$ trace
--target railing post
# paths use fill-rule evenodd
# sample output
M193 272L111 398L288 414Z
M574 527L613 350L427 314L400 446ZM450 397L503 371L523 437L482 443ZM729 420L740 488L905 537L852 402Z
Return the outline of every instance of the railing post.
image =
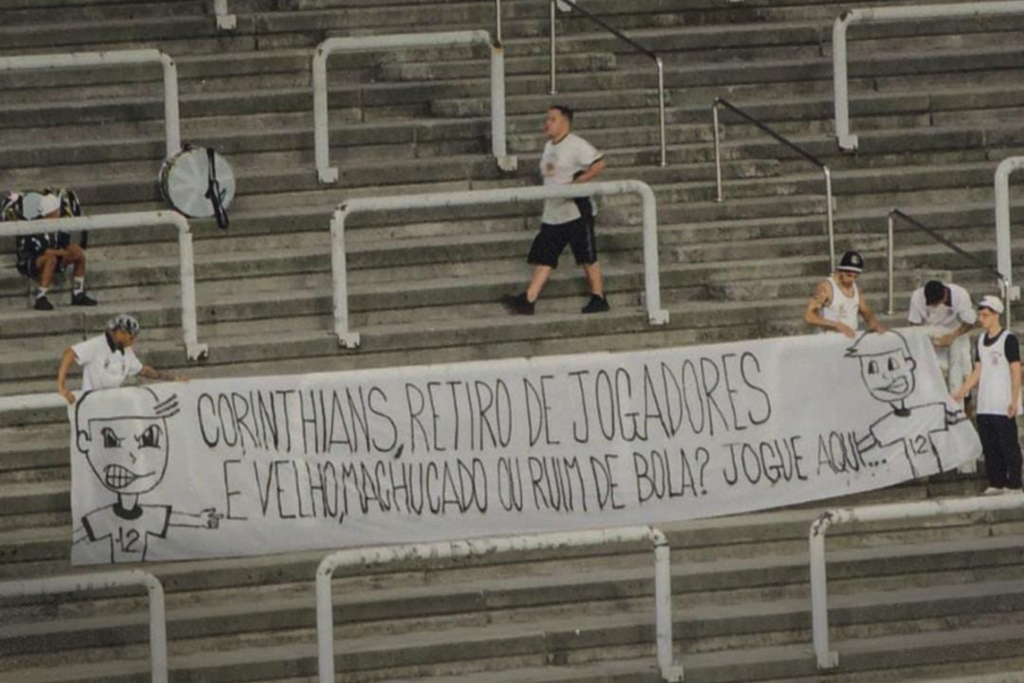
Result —
M665 108L664 67L663 60L658 56L655 61L657 66L658 78L659 112L660 144L660 164L663 168L667 165L666 115Z
M190 360L197 360L208 356L208 346L198 342L198 330L196 296L193 240L188 223L182 220L183 225L179 223L180 276L182 295L182 327L187 356Z
M161 53L161 63L163 68L164 82L165 125L166 153L168 159L181 151L180 124L178 81L176 65L173 59L168 55Z
M894 236L895 230L895 221L893 211L888 214L887 250L888 282L888 306L887 315L894 315L894 262L895 240Z
M324 184L332 184L338 180L338 169L330 166L328 96L326 70L327 53L323 44L317 47L312 64L312 79L314 106L315 157L319 183Z
M332 275L334 294L333 298L334 302L335 332L342 347L351 348L357 348L360 344L360 334L350 332L349 325L349 315L347 279L347 260L345 248L345 220L348 212L343 204L339 209L334 212L331 224L332 251L331 255L332 263Z
M1012 263L1011 218L1010 214L1009 183L1010 175L1024 167L1024 156L1015 156L1003 159L998 166L995 173L994 186L996 219L995 223L996 231L997 269L1004 279L1006 286L1006 302L1007 328L1009 328L1011 302L1019 299L1019 291L1013 284Z
M501 0L495 0L495 34L496 40L499 45L503 43L502 28L502 15Z
M827 581L825 557L825 535L831 522L830 513L825 513L811 525L809 537L810 571L812 611L812 629L813 645L819 669L830 669L838 666L838 653L830 652L827 597Z
M318 676L318 683L335 683L334 630L332 587L331 583L333 576L334 565L325 561L318 567L316 578L316 609L319 671Z
M836 18L833 27L832 49L833 53L835 122L838 145L842 150L850 151L858 149L858 136L850 134L847 58L847 23L851 11L845 11Z
M506 107L504 49L500 42L490 46L491 56L491 123L492 153L500 169L507 172L517 170L517 157L508 155L506 133Z
M830 266L830 270L835 270L836 262L835 236L834 217L834 205L832 183L832 175L830 170L827 165L823 165L822 170L824 175L826 188L826 212L829 246Z
M676 664L673 651L673 632L671 566L671 551L667 538L664 533L657 529L651 529L651 537L654 547L655 569L655 600L657 657L663 680L677 683L685 678L682 664Z
M642 202L644 276L645 280L645 297L649 324L656 325L664 325L669 323L669 311L662 309L660 297L660 264L658 244L657 217L656 199L652 190L647 184L632 181L635 185L635 191L640 194Z
M550 64L550 94L554 95L558 93L557 87L556 64L556 31L557 9L556 4L557 0L550 0L549 5L549 42Z
M237 25L237 19L235 15L229 13L227 0L214 0L214 12L216 16L217 28L222 31L232 31L236 29Z
M724 198L723 193L719 128L719 122L718 99L716 98L713 103L712 107L713 119L713 133L716 179L716 202L722 202Z

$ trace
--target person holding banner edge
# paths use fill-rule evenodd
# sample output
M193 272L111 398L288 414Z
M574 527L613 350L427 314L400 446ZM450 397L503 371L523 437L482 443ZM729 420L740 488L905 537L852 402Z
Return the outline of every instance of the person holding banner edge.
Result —
M879 334L886 330L878 321L869 305L855 283L864 268L863 258L858 252L850 250L843 254L832 276L820 282L807 304L804 319L807 324L817 327L823 332L839 332L850 338L855 338L859 325L859 318L863 318L870 329Z
M973 371L951 398L959 403L974 387L978 386L976 415L978 432L982 447L989 487L984 491L985 496L1013 492L1020 493L1022 489L1022 456L1018 440L1017 417L1022 414L1020 349L1017 336L1001 327L1000 315L1004 312L1003 303L997 296L986 295L978 306L978 321L984 332L978 339Z
M137 375L152 380L175 381L187 381L186 376L164 371L159 371L140 362L132 349L140 329L138 321L131 315L121 314L109 319L105 333L66 348L62 357L57 378L58 391L70 406L75 404L75 395L66 385L67 374L72 364L77 362L83 368L82 391L120 387L128 378Z

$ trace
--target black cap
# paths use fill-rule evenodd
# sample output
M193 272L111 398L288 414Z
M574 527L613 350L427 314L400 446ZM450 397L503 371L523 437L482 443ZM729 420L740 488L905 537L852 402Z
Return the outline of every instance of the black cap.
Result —
M924 287L924 292L926 304L930 306L943 302L945 298L946 287L941 281L935 280L931 280L926 283Z
M857 273L861 273L864 267L863 258L858 252L850 250L845 252L842 256L836 270Z

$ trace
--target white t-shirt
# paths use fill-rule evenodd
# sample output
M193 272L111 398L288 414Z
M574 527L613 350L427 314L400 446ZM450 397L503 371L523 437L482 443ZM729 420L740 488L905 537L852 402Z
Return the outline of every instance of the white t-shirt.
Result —
M545 186L571 185L575 173L588 168L604 156L588 142L575 134L570 133L556 144L550 140L546 143L540 162L540 170ZM554 225L570 222L580 218L580 213L573 199L545 199L542 223Z
M974 325L977 319L977 315L972 303L970 295L963 287L951 283L945 286L950 290L950 300L948 305L944 304L931 307L927 306L923 287L914 291L911 297L908 315L908 320L911 324L928 325L943 329L947 333L954 331L962 324Z
M83 368L82 391L120 387L126 379L139 373L143 367L142 363L138 360L131 348L127 348L123 352L112 349L105 334L97 336L71 346L78 363Z

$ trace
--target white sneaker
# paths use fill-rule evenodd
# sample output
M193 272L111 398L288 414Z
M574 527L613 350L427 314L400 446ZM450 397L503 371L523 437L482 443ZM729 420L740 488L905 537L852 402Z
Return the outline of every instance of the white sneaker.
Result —
M1003 494L1005 490L1003 488L995 487L990 486L983 491L982 495L988 496L999 495Z

